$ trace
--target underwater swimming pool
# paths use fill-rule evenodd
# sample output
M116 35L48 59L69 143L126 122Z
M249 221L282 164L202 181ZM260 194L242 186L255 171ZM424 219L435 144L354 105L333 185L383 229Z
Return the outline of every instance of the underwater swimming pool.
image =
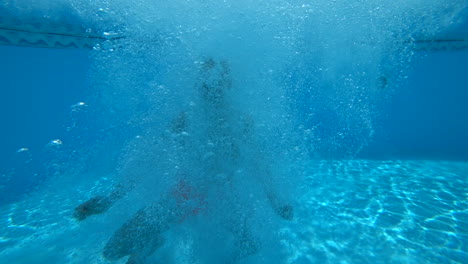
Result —
M221 1L94 1L78 0L44 1L24 0L0 4L0 263L142 264L159 263L207 264L222 263L276 263L281 264L330 263L468 263L468 125L467 118L468 4L466 0L402 1L365 1L350 3L335 1L232 0Z

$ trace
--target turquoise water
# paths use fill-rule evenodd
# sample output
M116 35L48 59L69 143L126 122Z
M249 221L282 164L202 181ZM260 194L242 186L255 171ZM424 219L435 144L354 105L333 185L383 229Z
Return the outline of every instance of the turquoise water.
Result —
M466 202L467 188L466 178L467 164L463 162L450 162L415 160L374 161L370 160L352 160L350 161L325 161L312 163L312 174L307 180L307 186L311 187L304 197L304 217L296 231L292 228L288 228L290 238L298 238L299 243L291 245L293 249L306 251L296 257L307 263L311 262L324 263L335 263L343 261L349 263L465 263L467 258L467 206Z
M144 1L78 1L10 2L0 4L0 222L0 263L293 263L468 263L468 127L467 118L468 5L467 1L363 1L352 3L321 1Z
M372 160L346 160L342 161L314 161L309 163L302 194L298 197L297 217L294 222L280 225L278 237L284 259L276 263L466 263L468 246L467 182L468 164L464 162L452 162L417 160L376 161ZM107 263L101 256L102 246L121 220L111 220L121 213L112 212L112 216L97 217L86 223L80 224L70 218L77 199L82 195L80 191L100 184L100 182L81 184L80 189L70 187L75 183L67 181L54 184L47 189L36 193L21 202L1 207L2 238L1 242L3 263ZM178 234L173 235L172 248L164 248L147 263L174 261L176 253L184 256L194 241L200 242L195 234L191 233L188 224L177 230ZM250 258L248 263L262 263L272 254L278 254L267 249L262 254ZM123 210L122 205L117 210Z

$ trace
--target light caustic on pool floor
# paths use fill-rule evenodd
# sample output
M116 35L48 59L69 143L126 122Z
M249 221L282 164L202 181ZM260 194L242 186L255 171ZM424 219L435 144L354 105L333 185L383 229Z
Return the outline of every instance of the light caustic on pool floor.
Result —
M382 161L352 160L350 161L327 161L313 162L310 175L307 180L303 206L301 210L302 216L295 226L285 230L287 245L297 252L292 258L294 263L338 263L342 261L346 263L468 263L468 184L466 180L468 173L468 164L452 162L418 161Z
M280 230L285 252L289 257L286 263L468 263L468 184L466 180L468 173L468 163L425 161L385 161L352 160L348 161L310 161L309 176L305 181L303 195L299 197L296 221ZM71 263L106 263L100 255L107 233L91 226L103 226L91 222L82 228L70 218L78 196L70 190L64 200L60 194L45 196L39 193L21 202L3 208L0 217L0 259L21 263L44 263L40 261L67 261ZM102 222L103 220L96 217L95 221ZM95 231L89 233L90 228Z

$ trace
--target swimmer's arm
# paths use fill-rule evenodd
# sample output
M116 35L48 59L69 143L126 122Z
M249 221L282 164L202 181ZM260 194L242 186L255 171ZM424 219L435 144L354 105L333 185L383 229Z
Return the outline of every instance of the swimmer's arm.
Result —
M280 201L275 194L276 193L266 190L265 191L269 202L274 212L282 218L289 221L293 220L294 216L294 211L292 205Z
M79 221L85 220L87 218L92 215L99 214L103 213L110 209L114 204L122 198L135 187L135 182L128 182L124 184L123 183L117 184L109 194L92 197L92 198L76 207L74 211L73 217ZM172 134L180 134L185 131L186 127L186 112L181 112L170 124L169 129Z
M293 220L294 214L293 206L280 198L278 194L278 190L272 187L275 186L271 180L271 173L268 168L265 168L264 174L267 175L267 178L265 177L258 179L265 194L268 202L271 207L276 214L282 218L289 221Z
M279 198L277 194L277 190L273 189L274 184L272 183L271 178L272 173L271 172L264 153L258 148L258 144L254 142L253 135L254 124L253 119L248 115L243 116L244 124L243 135L246 141L250 141L251 148L257 148L254 153L257 153L257 159L254 165L255 167L260 168L259 173L263 175L263 177L258 177L258 181L261 183L262 189L265 193L267 197L268 201L274 212L282 218L289 221L293 220L294 214L292 205L286 203Z

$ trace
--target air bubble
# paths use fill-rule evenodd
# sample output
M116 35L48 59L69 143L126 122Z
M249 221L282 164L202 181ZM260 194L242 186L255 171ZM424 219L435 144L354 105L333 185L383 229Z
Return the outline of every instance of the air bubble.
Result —
M108 31L110 32L103 32L103 36L107 38L108 37L113 37L118 35L118 33L113 31Z
M72 112L78 112L83 110L87 105L85 102L79 102L75 104L74 104L71 106Z
M19 149L18 148L17 153L22 153L30 151L29 150L29 148L26 148L24 147Z
M64 144L63 143L60 139L53 139L55 140L51 140L48 144L48 146L54 147L58 147Z

